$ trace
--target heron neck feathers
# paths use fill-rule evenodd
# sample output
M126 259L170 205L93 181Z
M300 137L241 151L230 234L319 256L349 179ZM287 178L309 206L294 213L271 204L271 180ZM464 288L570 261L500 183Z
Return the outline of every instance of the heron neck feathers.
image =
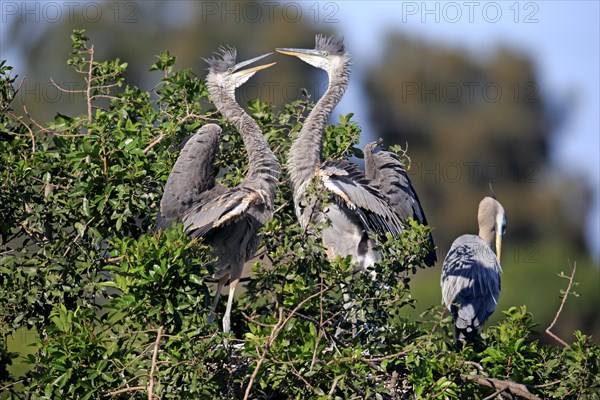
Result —
M307 180L311 179L316 169L322 162L323 133L329 117L343 95L349 82L350 66L349 60L346 60L335 70L329 75L329 82L328 87L325 93L314 107L306 119L302 128L290 149L288 161L288 169L290 173L290 178L295 190Z
M246 150L249 159L248 170L243 182L247 181L251 181L257 184L261 183L266 184L265 190L274 194L276 184L279 178L280 170L280 165L276 157L270 149L256 121L246 113L244 109L237 103L232 95L219 87L209 84L208 89L217 108L225 117L225 118L235 126L242 137Z

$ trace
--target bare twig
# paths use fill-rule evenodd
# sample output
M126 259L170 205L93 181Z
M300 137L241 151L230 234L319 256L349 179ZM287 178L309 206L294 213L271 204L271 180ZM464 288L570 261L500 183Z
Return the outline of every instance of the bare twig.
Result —
M94 46L92 45L89 50L90 57L89 64L88 74L86 80L86 90L85 92L87 104L88 119L88 123L92 123L92 97L91 93L92 85L92 76L94 56Z
M153 344L149 344L151 345L147 345L145 349L139 353L136 357L131 360L120 369L119 372L124 372L125 370L126 369L145 355L152 346L153 348Z
M340 378L335 378L332 385L330 390L328 394L328 398L331 398L338 384Z
M0 392L1 392L14 386L24 381L24 379L20 379L20 380L7 384L6 386L0 387Z
M61 131L47 129L33 118L30 114L25 104L23 104L23 110L25 114L29 121L35 125L39 133L49 133L57 136L66 137L75 137L86 136L86 134L66 134L59 132ZM78 120L74 125L66 127L64 130L73 129L81 125L83 120Z
M33 131L29 125L22 121L23 120L10 112L6 113L27 129L29 133L29 135L17 134L19 133L13 132L8 132L17 136L30 136L30 137L32 141L32 153L35 153L36 149L36 145L35 136Z
M535 385L527 385L528 387L537 388L543 388L555 385L562 382L562 380L558 379L560 380L557 380L543 384Z
M66 93L71 93L75 94L78 93L82 94L86 92L85 90L81 89L77 90L71 89L66 89L64 88L54 81L52 77L49 78L53 86L54 86L60 91Z
M120 394L135 391L142 391L146 389L146 387L142 386L137 386L133 387L130 387L117 390L106 393L105 394L106 397L110 396L114 396Z
M63 258L66 257L80 238L79 234L78 233L73 241L71 241L71 242L64 252L62 256Z
M276 214L284 208L290 203L286 201L273 211L273 214Z
M481 364L478 363L473 361L465 361L464 363L466 364L475 366L483 375L488 376L487 372L484 371L484 369Z
M309 371L312 371L317 359L317 354L320 342L321 339L323 335L323 331L321 330L319 330L315 344L311 362L309 369Z
M505 392L506 388L506 387L496 390L495 392L488 396L483 399L484 400L490 400L500 395L504 392Z
M507 392L514 395L530 400L541 400L540 398L529 392L526 386L522 384L511 381L492 378L479 375L471 375L461 374L461 379L473 381L480 385L494 389L497 391L496 395L503 395Z
M278 323L272 332L268 339L265 349L260 358L257 362L257 364L251 376L244 395L244 400L248 400L253 383L257 376L261 366L265 359L271 343L272 343L272 339L277 328L280 325L283 318L283 309L279 309L279 316ZM258 352L258 348L257 349Z
M570 345L563 340L552 332L551 331L558 319L562 311L563 307L570 292L576 270L576 261L573 265L572 271L567 288L565 292L558 310L553 321L552 322L545 331L549 335L560 343L567 348L570 348Z
M310 390L314 392L315 389L314 388L297 370L294 365L294 363L291 363L290 365L291 371L294 375L302 381Z
M156 340L154 344L154 348L152 357L152 361L151 368L149 376L149 380L147 388L148 396L148 400L152 400L154 396L153 394L154 384L154 374L156 370L157 360L158 353L160 340L161 340L164 328L164 325L162 325L158 328Z
M23 110L28 119L41 131L45 131L46 129L30 115L27 108L25 104L23 102Z
M331 289L331 286L326 287L318 292L313 294L300 302L283 321L283 316L284 310L280 307L279 313L279 317L277 325L274 328L265 345L263 353L259 359L251 376L245 391L244 400L248 399L254 382L262 365L265 360L270 348L287 324L302 307L309 301L327 291Z
M164 138L164 134L162 133L160 133L156 138L152 140L149 145L145 148L144 147L143 153L145 154L149 151L156 145Z
M269 324L263 323L257 320L257 318L260 316L250 316L246 314L246 313L242 311L242 316L249 321L262 327L274 329L277 325L278 324Z

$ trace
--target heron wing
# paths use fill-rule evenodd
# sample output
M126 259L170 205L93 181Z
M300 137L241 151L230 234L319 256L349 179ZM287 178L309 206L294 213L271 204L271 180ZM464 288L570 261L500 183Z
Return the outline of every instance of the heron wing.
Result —
M166 229L171 225L172 221L180 217L196 203L205 196L206 192L215 187L214 170L214 162L218 148L221 129L218 125L212 124L203 125L196 133L186 137L180 145L181 151L167 180L161 202L156 224L158 229Z
M456 326L461 329L478 328L494 311L498 302L500 291L501 269L495 254L491 249L479 236L471 235L463 235L454 242L443 264L441 281L443 301L455 316Z
M380 191L386 198L388 203L393 211L398 215L401 220L405 220L411 218L423 225L427 225L427 220L417 194L413 187L409 177L396 154L379 146L379 141L369 143L365 147L365 174L370 183ZM430 233L429 238L431 250L425 259L425 263L430 266L433 266L437 259L433 237Z
M394 211L403 219L412 218L421 224L427 225L426 218L418 197L406 172L396 154L388 150L378 146L377 142L367 144L373 150L365 152L365 174L370 183L377 188L387 197L389 203Z
M404 228L399 218L390 208L382 194L376 189L368 184L363 173L356 166L345 161L326 161L321 166L317 174L325 188L332 193L337 203L342 205L349 210L357 214L367 231L379 233L388 232L397 237Z
M202 201L193 207L183 216L182 221L184 225L185 231L193 237L204 236L213 229L237 221L248 213L252 206L264 204L263 198L257 191L242 187L237 187L232 189L228 189L219 196Z

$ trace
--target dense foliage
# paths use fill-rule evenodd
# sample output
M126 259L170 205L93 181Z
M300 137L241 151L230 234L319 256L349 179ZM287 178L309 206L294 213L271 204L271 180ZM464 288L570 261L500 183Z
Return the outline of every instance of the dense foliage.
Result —
M152 231L160 196L182 139L210 121L225 128L218 159L220 182L234 186L243 177L247 158L239 134L211 107L204 82L189 70L175 71L175 58L165 51L151 67L160 81L152 94L126 84L123 75L128 65L118 60L98 61L82 30L73 32L73 52L67 63L80 72L86 85L80 94L86 112L78 116L57 115L53 122L44 126L27 116L21 117L10 107L19 85L8 65L0 63L0 216L1 258L0 267L0 383L4 398L319 398L485 398L507 384L506 391L533 398L599 398L600 349L578 332L569 349L542 345L537 341L531 317L524 308L510 308L501 323L484 331L484 345L455 350L451 320L441 307L433 307L415 321L398 312L416 302L410 295L410 277L423 266L429 229L414 224L398 239L388 238L380 244L384 260L375 267L376 279L367 274L355 274L349 258L328 262L319 240L304 232L296 222L285 174L277 194L275 218L263 228L263 242L249 282L232 313L233 331L226 344L218 324L205 323L211 300L210 253L202 241L188 239L179 225L161 234ZM270 105L255 100L248 105L249 112L260 124L269 143L283 163L292 141L312 103L307 97L274 113ZM325 156L339 158L362 155L356 146L360 131L350 114L326 129ZM35 353L26 357L8 350L7 339L25 328L36 332ZM27 362L31 368L22 376L12 376L10 364ZM223 315L223 301L217 311Z

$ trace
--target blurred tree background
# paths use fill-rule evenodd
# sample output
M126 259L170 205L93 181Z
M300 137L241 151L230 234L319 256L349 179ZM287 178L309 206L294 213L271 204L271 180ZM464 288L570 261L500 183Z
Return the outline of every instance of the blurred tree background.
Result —
M482 197L490 193L489 183L506 210L508 226L503 248L503 292L498 306L503 309L516 304L527 304L544 329L554 316L559 299L554 296L561 284L555 274L569 269L568 262L576 261L579 267L579 291L583 296L567 305L568 312L561 328L565 336L577 326L598 337L600 326L597 309L600 304L598 268L587 254L585 238L585 224L591 200L591 191L584 180L551 164L550 152L556 129L568 111L568 105L545 95L544 88L539 85L534 62L529 56L502 47L478 59L459 49L443 47L392 32L386 39L384 55L368 72L364 83L370 98L369 110L376 132L388 143L408 144L408 152L412 161L410 175L433 227L439 256L442 260L454 239L463 233L477 233L477 206ZM439 269L420 274L415 294L423 308L438 295L438 287L432 283L439 277Z
M570 298L555 331L567 338L578 328L600 340L598 267L585 250L584 223L590 203L590 189L577 177L551 164L549 154L556 128L569 108L556 99L549 98L538 83L535 60L506 47L477 58L460 48L448 48L395 32L388 35L382 57L370 66L365 76L353 75L352 80L364 83L368 96L363 109L353 111L370 115L376 132L364 132L371 137L383 136L386 144L407 144L412 163L409 171L434 230L440 263L433 269L418 272L413 289L418 311L440 303L439 278L441 262L452 241L460 234L477 231L476 211L479 200L490 192L488 182L507 211L508 227L503 255L503 291L498 310L525 304L543 331L553 317L560 302L558 292L566 283L555 275L569 270L568 261L577 262L580 298ZM81 100L57 91L49 78L66 88L83 89L83 82L63 63L70 50L67 38L74 28L85 28L97 49L97 59L119 58L129 64L126 79L148 91L155 81L147 82L147 70L160 52L167 49L178 58L178 68L190 67L201 77L205 67L201 57L208 57L219 45L236 45L241 60L281 47L312 47L315 32L332 33L337 25L315 25L310 13L298 13L298 3L190 2L149 2L102 2L78 3L71 14L64 5L61 18L52 19L48 8L44 19L44 3L27 3L33 12L23 17L21 9L11 20L10 9L2 8L9 23L3 27L3 42L11 45L1 50L0 57L17 66L17 74L27 77L17 99L25 104L30 115L41 122L52 119L55 110L64 110L65 115L81 113ZM288 57L280 57L277 66L239 92L240 102L258 97L279 107L301 95L300 88L306 88L314 98L322 95L324 75L317 75L311 67ZM21 57L18 64L10 57Z

